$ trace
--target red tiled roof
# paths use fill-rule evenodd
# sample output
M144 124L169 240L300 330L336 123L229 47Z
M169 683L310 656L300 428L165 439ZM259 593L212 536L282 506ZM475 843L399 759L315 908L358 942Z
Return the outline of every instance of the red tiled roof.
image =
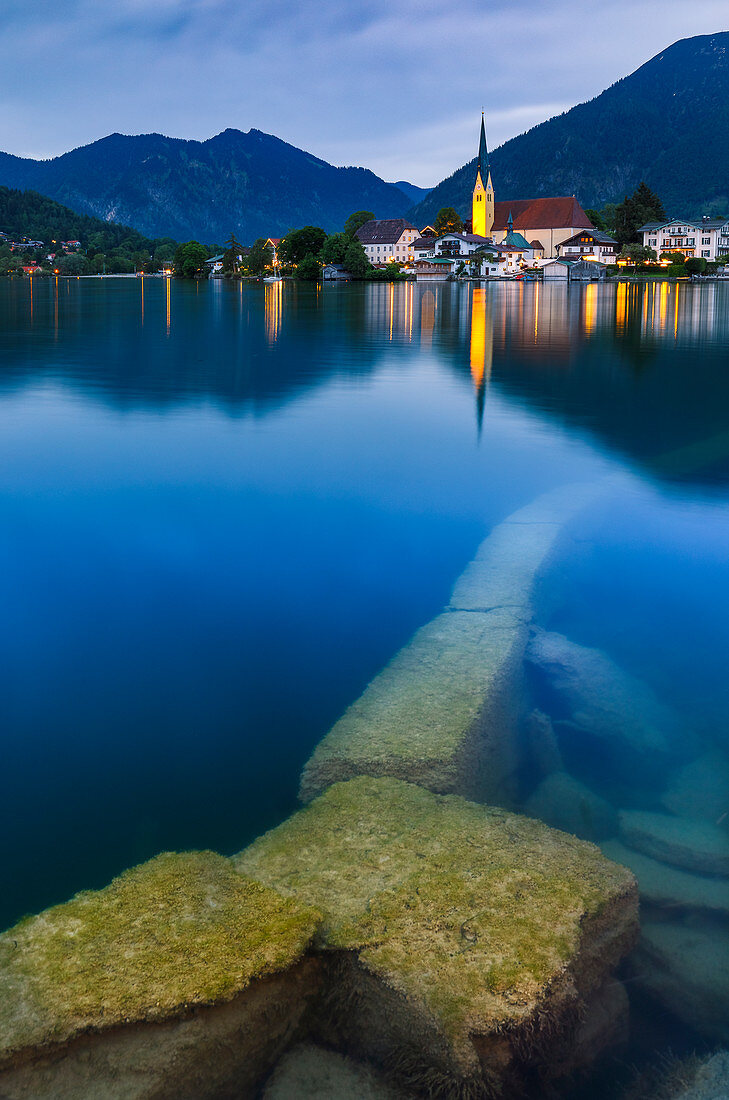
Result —
M513 216L513 226L515 230L542 228L560 229L565 228L593 228L587 215L574 196L564 197L540 198L530 200L498 201L494 202L494 231L502 231L507 229L509 216Z

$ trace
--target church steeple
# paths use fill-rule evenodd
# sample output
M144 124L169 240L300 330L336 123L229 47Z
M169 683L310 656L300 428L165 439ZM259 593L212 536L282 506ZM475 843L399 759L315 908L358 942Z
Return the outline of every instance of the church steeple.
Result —
M484 116L482 112L477 171L472 200L472 223L473 233L485 237L489 236L492 230L494 221L494 192L491 177L488 151L486 139Z

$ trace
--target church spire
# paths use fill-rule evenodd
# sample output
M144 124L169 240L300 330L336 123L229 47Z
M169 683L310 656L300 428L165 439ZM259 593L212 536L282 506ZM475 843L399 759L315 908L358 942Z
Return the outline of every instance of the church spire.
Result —
M475 235L486 237L491 233L494 222L494 193L490 170L489 157L486 139L484 114L482 110L477 171L472 200L472 230Z
M481 176L482 181L486 182L490 169L489 158L486 139L485 128L484 113L482 110L478 163L478 171Z

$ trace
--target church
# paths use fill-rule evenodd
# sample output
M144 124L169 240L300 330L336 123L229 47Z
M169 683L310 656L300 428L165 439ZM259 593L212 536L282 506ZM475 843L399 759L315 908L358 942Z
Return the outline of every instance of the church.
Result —
M535 255L548 259L559 256L558 247L581 230L594 228L575 196L505 201L496 201L489 160L484 118L482 113L477 170L472 199L472 231L475 236L490 238L496 243L503 243L511 235L517 234L526 240Z

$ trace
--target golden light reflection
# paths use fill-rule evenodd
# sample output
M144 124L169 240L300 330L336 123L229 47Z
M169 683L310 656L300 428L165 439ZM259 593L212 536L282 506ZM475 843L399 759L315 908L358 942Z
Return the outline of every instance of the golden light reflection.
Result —
M624 333L627 319L627 304L628 284L620 281L617 286L616 295L616 329L619 335Z
M667 318L668 294L668 283L664 280L661 284L659 294L659 329L662 334L665 331Z
M485 398L492 371L494 338L491 300L485 287L474 288L471 307L470 358L471 375L476 392L477 419L479 438L481 433L485 404Z
M434 326L435 310L435 298L432 290L428 289L423 295L421 301L421 345L426 346L431 345Z
M166 331L169 336L171 326L171 279L165 279L166 289Z
M33 319L33 310L34 306L33 299L33 277L31 276L29 280L30 284L30 321L32 325Z
M264 310L266 333L266 337L269 344L274 344L278 338L280 329L282 313L283 282L265 284L264 293Z
M394 301L394 283L389 283L389 312L390 316L389 331L389 340L392 341L393 331Z
M584 312L584 331L587 336L591 335L595 330L596 320L597 288L597 283L589 283L585 289Z
M408 300L408 320L409 332L408 336L409 342L412 342L413 322L414 290L414 283L409 281L407 288L409 297Z
M144 278L140 277L141 303L141 323L144 324Z
M58 333L58 310L59 304L58 297L58 276L56 276L54 280L55 284L54 301L54 328L56 337Z
M537 282L534 287L534 310L535 314L534 319L534 344L536 345L538 341L539 302L540 288L541 284Z
M675 285L675 300L674 323L674 340L678 339L677 338L679 308L679 296L680 286L677 282Z

